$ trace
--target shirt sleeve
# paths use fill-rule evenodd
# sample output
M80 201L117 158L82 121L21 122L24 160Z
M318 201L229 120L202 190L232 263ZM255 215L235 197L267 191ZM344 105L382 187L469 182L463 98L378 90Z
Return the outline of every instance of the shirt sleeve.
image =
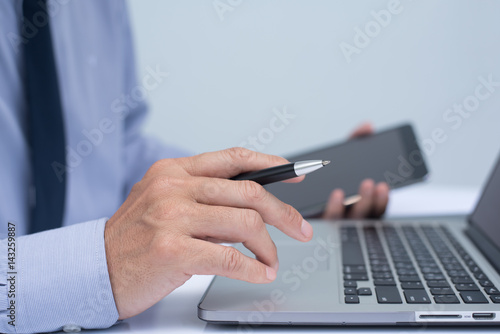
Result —
M126 195L130 191L131 187L137 182L141 180L147 170L152 164L161 159L184 157L192 154L186 150L163 143L153 137L145 135L141 132L143 125L148 113L148 107L145 97L140 99L135 99L129 104L123 104L125 152L125 163L127 174ZM166 70L156 65L148 67L146 77L138 80L136 73L134 49L127 7L123 2L122 13L123 54L124 56L124 92L132 92L136 89L146 91L150 90L149 84L157 85L168 79Z
M8 255L8 248L12 246L7 239L0 240L0 333L25 333L58 331L69 327L79 327L89 329L110 327L119 319L112 292L107 265L104 241L104 229L107 218L97 220L16 238L13 253Z

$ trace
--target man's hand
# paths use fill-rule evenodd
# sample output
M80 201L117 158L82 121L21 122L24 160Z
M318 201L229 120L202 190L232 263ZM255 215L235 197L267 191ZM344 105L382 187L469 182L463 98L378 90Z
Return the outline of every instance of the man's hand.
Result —
M287 163L286 159L258 153L240 148L235 148L217 152L207 153L188 158L161 160L152 166L141 181L135 185L125 202L107 223L105 230L105 242L108 267L112 288L120 319L127 318L143 312L182 284L194 274L214 274L255 283L267 283L275 280L278 267L277 250L266 229L265 223L273 225L288 235L300 241L309 241L312 237L312 228L294 208L280 201L255 182L247 181L232 181L226 179L243 172L261 169ZM256 259L245 256L234 248L220 245L213 242L241 242L256 255ZM291 182L301 181L300 177Z
M344 204L343 206L344 196L344 192L340 189L336 189L332 192L328 201L327 207L323 215L323 218L330 219L348 218L357 219L368 217L378 217L382 216L386 209L388 203L389 189L387 183L383 182L376 184L370 179L366 179L360 184L359 193L361 199L350 208L347 213ZM371 124L367 123L357 128L351 135L350 138L354 138L373 134L373 128Z

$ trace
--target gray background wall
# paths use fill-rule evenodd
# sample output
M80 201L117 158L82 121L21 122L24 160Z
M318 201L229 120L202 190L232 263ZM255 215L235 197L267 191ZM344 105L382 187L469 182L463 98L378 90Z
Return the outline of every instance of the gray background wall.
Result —
M156 88L149 92L151 112L145 131L196 153L240 145L251 136L257 137L259 151L285 155L345 138L353 127L366 120L371 120L378 129L409 120L415 125L419 138L426 141L433 184L446 185L480 186L500 149L500 85L475 92L481 78L500 82L500 1L450 0L445 1L407 0L394 1L270 0L129 0L137 52L138 75L141 79L150 67L169 72L169 76ZM275 112L285 110L295 117L284 126L269 131ZM446 114L448 109L464 102L471 111L461 116L455 113ZM432 151L429 143L434 130L443 133ZM347 44L358 49L349 58L341 51ZM366 33L367 38L359 37L358 28Z

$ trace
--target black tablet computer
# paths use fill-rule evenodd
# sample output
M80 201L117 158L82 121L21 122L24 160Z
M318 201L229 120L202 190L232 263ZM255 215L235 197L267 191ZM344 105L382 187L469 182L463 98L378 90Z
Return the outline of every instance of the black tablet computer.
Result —
M401 126L376 133L372 135L351 139L345 142L333 145L287 158L292 162L308 160L330 160L331 164L326 167L307 175L304 181L300 183L277 183L266 185L265 188L281 200L293 206L306 217L321 215L332 190L339 187L344 190L346 197L357 195L362 180L369 178L377 182L386 181L391 188L397 188L421 181L428 175L428 169L411 125L407 124Z

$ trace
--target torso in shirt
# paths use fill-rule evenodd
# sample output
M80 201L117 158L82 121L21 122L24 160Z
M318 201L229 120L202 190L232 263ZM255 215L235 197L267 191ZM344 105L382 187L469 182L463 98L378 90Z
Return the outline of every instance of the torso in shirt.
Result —
M49 0L51 25L63 110L66 134L68 178L64 225L67 225L112 215L122 202L125 197L123 156L124 128L122 114L124 103L121 99L133 87L127 87L133 81L128 78L127 66L131 67L129 71L134 71L128 30L128 24L123 0L71 0L59 1ZM0 233L5 233L8 220L16 223L18 235L26 233L30 208L31 170L26 124L26 104L23 85L23 50L18 38L23 36L21 26L22 0L1 0L0 5L0 207Z

